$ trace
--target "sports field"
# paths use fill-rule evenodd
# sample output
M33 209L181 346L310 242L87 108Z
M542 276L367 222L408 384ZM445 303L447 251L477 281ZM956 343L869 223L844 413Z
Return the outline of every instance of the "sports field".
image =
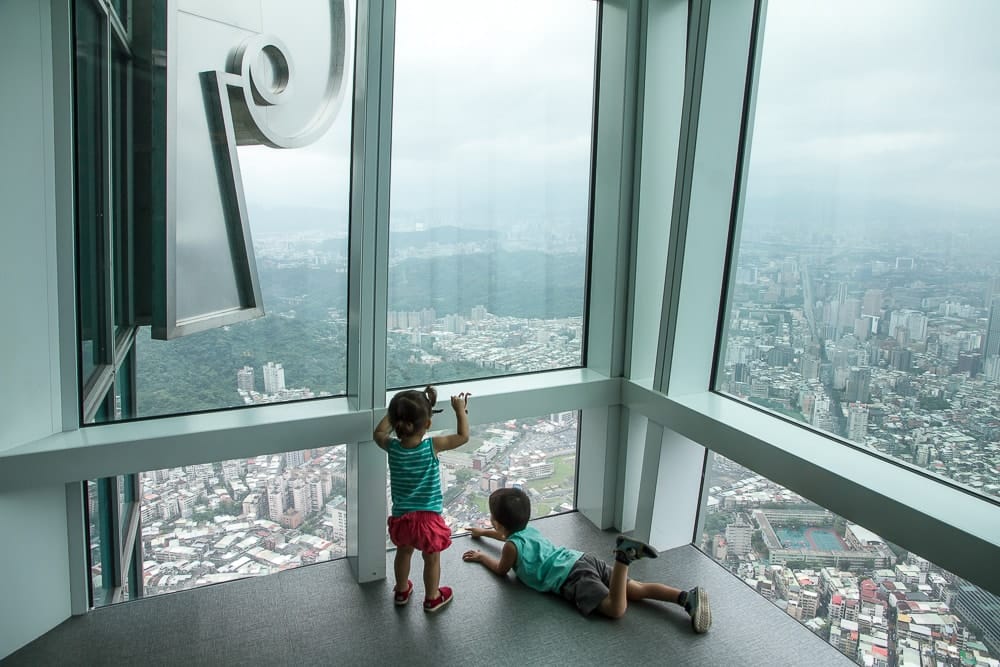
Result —
M842 551L846 548L843 542L833 529L812 527L802 528L777 527L773 530L784 548L817 551Z

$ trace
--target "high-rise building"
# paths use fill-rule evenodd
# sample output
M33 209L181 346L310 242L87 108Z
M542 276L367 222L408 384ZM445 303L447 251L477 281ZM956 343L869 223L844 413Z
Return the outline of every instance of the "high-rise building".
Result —
M847 401L851 402L866 403L870 402L870 397L871 369L866 367L852 367L849 372L847 380L845 396Z
M1000 296L1000 276L994 276L987 281L984 293L984 305L987 310L989 310L993 302L993 300Z
M904 344L903 340L907 341L921 341L926 340L928 320L925 314L915 310L904 309L893 311L890 320L889 335L896 338Z
M734 557L741 557L749 553L751 549L751 538L753 530L752 525L745 520L742 514L739 514L735 523L726 526L725 535L727 546L727 556Z
M276 483L268 484L267 495L267 510L269 519L279 524L285 509L285 494L283 489L280 484Z
M245 468L241 459L223 461L221 466L223 479L229 482L236 480L240 478L245 469Z
M959 354L958 361L958 370L959 372L968 374L970 378L975 378L981 370L982 362L982 358L978 352L966 352Z
M325 499L324 480L320 479L311 479L308 483L309 489L310 505L310 509L308 513L317 513L322 510Z
M848 439L857 443L864 443L867 434L868 414L868 407L857 403L850 405L848 412Z
M465 333L466 329L466 323L464 318L460 315L447 315L444 319L444 327L446 331L460 335Z
M248 519L255 520L260 518L262 509L262 495L255 493L250 493L242 500L242 512Z
M265 394L275 394L285 389L285 383L284 372L282 364L273 362L268 362L263 366L264 388Z
M984 357L1000 356L1000 300L994 300L989 310L989 316L984 346Z
M882 310L883 294L881 289L869 289L864 294L862 306L862 315L873 316L882 316Z
M295 450L285 453L285 462L286 468L290 468L302 466L305 461L304 451L300 450Z
M1000 655L1000 597L967 582L961 581L958 585L958 591L952 602L955 611L979 628L983 635L981 638L993 655Z
M890 354L890 365L894 370L909 371L912 367L912 352L907 349L894 348Z
M307 515L311 512L312 506L312 499L310 493L310 487L308 483L302 480L297 480L291 484L291 504L294 509L303 515Z
M986 359L983 363L983 372L987 380L991 382L1000 382L1000 356L995 356Z
M254 369L249 366L244 366L243 368L237 371L237 388L241 391L254 391L255 387Z

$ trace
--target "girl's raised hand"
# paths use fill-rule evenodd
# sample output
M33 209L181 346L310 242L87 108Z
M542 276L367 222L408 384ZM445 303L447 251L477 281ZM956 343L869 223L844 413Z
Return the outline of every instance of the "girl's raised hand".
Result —
M459 413L463 411L468 412L467 408L467 404L471 394L463 392L457 395L451 396L451 404L456 413Z

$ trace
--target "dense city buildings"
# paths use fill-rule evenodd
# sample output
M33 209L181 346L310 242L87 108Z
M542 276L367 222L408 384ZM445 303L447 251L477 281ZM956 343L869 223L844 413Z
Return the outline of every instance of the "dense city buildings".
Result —
M859 665L937 667L1000 666L1000 598L885 540L861 526L849 522L715 453L710 455L709 486L701 542L702 549L749 585Z
M997 280L994 248L1000 240L1000 231L984 235L978 250L954 246L962 237L937 230L913 231L906 240L915 250L910 257L893 256L901 238L870 229L837 239L811 227L747 225L744 230L732 293L719 390L840 437L871 452L905 462L987 496L1000 497L1000 347L1000 305L994 299ZM932 239L944 234L952 245L936 245Z

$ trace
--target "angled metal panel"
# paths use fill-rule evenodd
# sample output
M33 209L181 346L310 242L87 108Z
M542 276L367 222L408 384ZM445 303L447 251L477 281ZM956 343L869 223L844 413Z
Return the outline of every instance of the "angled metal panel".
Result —
M164 161L165 171L160 179L154 167L152 189L160 201L150 217L153 228L150 247L152 337L168 339L261 316L264 311L257 274L237 146L253 144L288 150L308 145L327 133L344 100L348 34L345 0L298 7L291 13L276 0L255 3L222 3L203 0L167 0L165 35L153 39L154 60L159 46L165 47L165 57L151 65L158 77L152 100L154 161ZM158 119L164 122L166 131L159 135Z

